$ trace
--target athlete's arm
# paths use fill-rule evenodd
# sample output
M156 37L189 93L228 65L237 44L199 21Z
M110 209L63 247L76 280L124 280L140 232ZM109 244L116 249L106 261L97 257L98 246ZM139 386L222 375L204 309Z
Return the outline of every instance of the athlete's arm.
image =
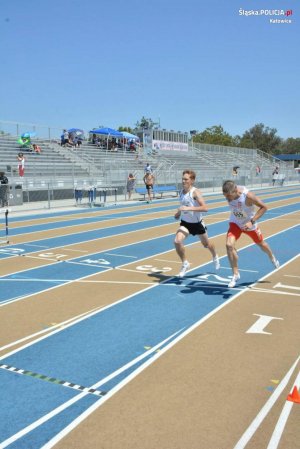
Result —
M204 200L201 194L200 190L196 189L193 194L193 198L198 202L199 206L181 206L178 210L185 211L206 212L208 211L208 209Z
M258 208L253 218L252 219L253 221L257 221L258 219L264 215L264 214L268 209L265 203L253 193L252 192L248 192L246 196L247 196L246 201L246 205L249 206L256 205Z

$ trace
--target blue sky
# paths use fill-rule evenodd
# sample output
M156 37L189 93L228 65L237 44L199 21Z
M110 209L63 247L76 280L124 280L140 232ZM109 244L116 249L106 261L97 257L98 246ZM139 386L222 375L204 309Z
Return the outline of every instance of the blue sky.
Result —
M2 0L0 14L0 44L2 61L0 75L0 119L4 120L43 124L53 127L79 127L87 130L101 125L110 127L133 126L143 115L161 123L162 128L186 131L193 129L201 130L220 123L229 134L241 134L255 124L261 122L276 129L281 137L299 137L300 73L299 46L300 42L299 13L299 0L126 0L8 0ZM239 16L240 10L293 10L290 24L270 23L270 19L281 19L285 16Z

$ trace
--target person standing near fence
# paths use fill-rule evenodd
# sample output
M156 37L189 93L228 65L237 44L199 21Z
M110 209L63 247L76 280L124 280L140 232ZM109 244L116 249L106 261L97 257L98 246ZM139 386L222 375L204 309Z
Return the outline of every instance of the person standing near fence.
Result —
M8 179L5 175L5 172L0 172L0 207L4 207L8 206L8 190L9 188L8 183Z
M267 254L275 268L279 268L279 263L268 244L264 241L263 236L256 222L267 210L266 205L255 195L244 186L237 186L234 181L229 180L224 182L222 187L223 193L228 202L231 212L229 220L229 228L227 233L226 246L228 258L232 269L233 275L231 280L227 286L231 288L235 287L236 283L240 278L238 267L238 257L235 245L236 242L240 237L242 233L246 234ZM255 207L256 205L258 208L256 211Z
M182 262L182 266L178 275L181 279L190 267L190 263L187 261L185 252L184 241L188 236L190 234L198 236L203 246L209 250L213 258L213 262L216 270L220 268L219 258L216 252L214 244L209 240L206 226L203 219L203 212L207 212L208 209L200 191L193 186L196 178L196 173L192 170L184 170L182 176L182 182L183 188L180 194L180 206L174 216L175 219L181 219L179 228L177 231L174 242L176 251Z
M128 197L127 199L130 200L133 192L135 188L135 183L136 179L132 173L131 173L128 175L126 188Z
M152 200L153 189L155 180L153 173L147 172L144 177L143 179L147 190L148 196L148 201L146 202L150 203Z

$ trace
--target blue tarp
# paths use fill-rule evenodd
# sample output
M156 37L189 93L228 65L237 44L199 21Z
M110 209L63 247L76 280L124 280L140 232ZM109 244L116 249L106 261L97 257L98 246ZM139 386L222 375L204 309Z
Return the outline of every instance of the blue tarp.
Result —
M76 128L72 128L68 130L69 133L73 133L78 136L80 135L84 135L84 131L80 129Z
M97 129L89 131L90 134L100 134L108 136L119 137L123 137L123 134L120 132L114 129L110 128L101 128Z
M139 137L130 133L123 131L122 130L122 134L124 138L134 140L139 140Z
M275 158L285 161L300 161L300 154L280 154L275 156L277 157Z

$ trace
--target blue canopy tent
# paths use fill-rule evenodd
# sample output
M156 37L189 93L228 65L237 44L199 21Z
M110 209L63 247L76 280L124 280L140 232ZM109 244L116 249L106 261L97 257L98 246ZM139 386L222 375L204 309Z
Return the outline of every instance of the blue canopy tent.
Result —
M72 128L68 130L68 132L77 136L84 135L84 131L80 129L76 128Z
M36 135L36 133L34 132L23 132L25 133L21 134L21 138L28 138L35 137Z
M98 134L107 136L107 150L108 148L108 141L109 137L123 138L123 134L120 132L114 129L106 127L103 128L101 128L89 131L90 134Z
M123 137L129 140L139 140L139 137L135 135L128 132L122 131L122 133Z
M110 128L101 128L97 129L89 131L89 133L96 134L100 134L108 136L119 137L123 137L122 133L114 129Z

